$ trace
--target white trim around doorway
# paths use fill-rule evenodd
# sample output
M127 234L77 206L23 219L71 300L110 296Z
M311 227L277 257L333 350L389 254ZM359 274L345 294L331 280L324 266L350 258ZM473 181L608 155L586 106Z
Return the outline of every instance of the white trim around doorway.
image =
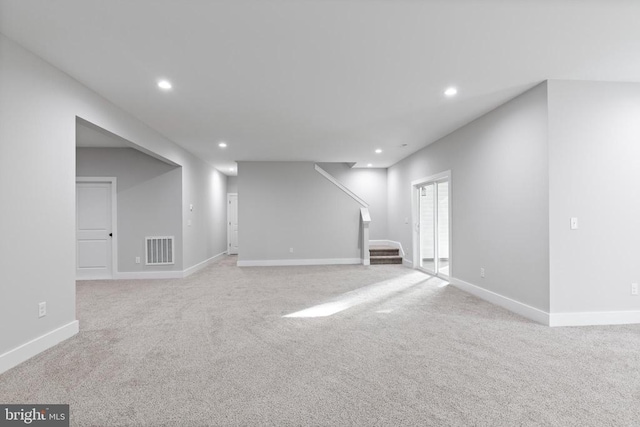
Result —
M238 197L238 193L227 193L227 222L226 220L227 228L227 249L226 253L230 255L232 254L231 252L231 225L229 221L229 206L231 203L231 197L234 196L236 197L236 203L237 203ZM237 253L235 253L232 255L237 255ZM237 210L235 214L238 214ZM237 204L236 205L236 210L237 208Z
M447 181L449 185L449 201L448 205L449 223L449 275L442 277L439 272L435 271L436 276L449 280L453 277L453 233L452 198L453 191L452 187L451 169L443 172L433 175L414 180L411 183L410 192L411 190L412 228L412 268L424 271L420 267L420 248L419 211L418 194L419 188L425 184L443 181Z

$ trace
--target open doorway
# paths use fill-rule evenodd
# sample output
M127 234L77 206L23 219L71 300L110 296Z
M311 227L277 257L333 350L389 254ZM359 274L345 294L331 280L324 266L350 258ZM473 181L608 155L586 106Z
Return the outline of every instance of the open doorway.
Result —
M414 267L448 280L452 272L451 231L451 173L448 171L443 173L412 182L413 215L415 228L413 238L414 260Z
M182 167L159 156L148 153L135 144L78 117L76 126L76 280L156 278L182 271L182 254L180 248L183 232ZM148 242L173 236L171 256L158 263L158 259L150 255Z

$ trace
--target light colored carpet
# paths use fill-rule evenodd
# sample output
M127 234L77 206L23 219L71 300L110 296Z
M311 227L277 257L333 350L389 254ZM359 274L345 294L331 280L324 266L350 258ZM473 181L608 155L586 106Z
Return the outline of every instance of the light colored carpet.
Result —
M356 266L237 268L232 256L184 280L78 282L78 312L81 328L80 334L0 376L0 403L70 403L72 425L87 426L339 425L508 426L631 426L640 424L640 326L549 328L531 322L475 298L441 282L399 266ZM282 318L288 314L330 301L339 302L343 293L358 303L329 317ZM398 283L399 292L389 292L389 283Z

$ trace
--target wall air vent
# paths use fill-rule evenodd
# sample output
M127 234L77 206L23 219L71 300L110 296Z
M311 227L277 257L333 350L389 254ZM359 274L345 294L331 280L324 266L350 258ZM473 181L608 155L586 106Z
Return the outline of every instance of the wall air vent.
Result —
M174 264L174 236L157 236L155 237L146 237L145 253L146 255L146 265L167 265Z

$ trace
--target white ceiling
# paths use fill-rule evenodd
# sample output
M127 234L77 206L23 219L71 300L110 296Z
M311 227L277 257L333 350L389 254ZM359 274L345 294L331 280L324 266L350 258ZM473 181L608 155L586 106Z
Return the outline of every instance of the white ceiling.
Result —
M547 78L640 82L640 1L511 0L463 1L374 0L208 1L182 0L0 0L0 31L226 173L235 160L297 160L331 162L355 162L359 165L389 166ZM175 89L164 93L155 86L158 79L169 78ZM458 86L459 95L449 100L442 95L448 85ZM230 145L223 151L216 146L222 139ZM383 154L373 154L376 148L383 148Z

